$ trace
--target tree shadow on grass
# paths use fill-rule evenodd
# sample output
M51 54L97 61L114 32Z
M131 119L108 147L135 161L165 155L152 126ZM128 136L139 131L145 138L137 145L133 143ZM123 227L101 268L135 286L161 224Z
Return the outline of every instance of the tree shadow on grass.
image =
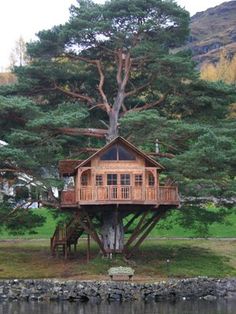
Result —
M158 275L162 274L166 276L177 277L209 276L210 277L221 277L232 276L236 274L236 270L228 264L229 258L217 255L210 250L193 246L181 244L159 244L145 245L140 250L136 251L132 258L141 272L149 272L149 274Z

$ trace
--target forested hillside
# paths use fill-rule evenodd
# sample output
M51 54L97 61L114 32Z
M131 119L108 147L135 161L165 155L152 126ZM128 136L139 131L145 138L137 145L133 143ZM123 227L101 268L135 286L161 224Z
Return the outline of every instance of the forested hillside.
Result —
M192 17L190 25L191 31L190 42L189 47L192 49L194 58L198 63L203 64L204 62L209 63L215 63L219 61L220 53L223 49L227 52L228 56L232 57L236 52L236 24L235 20L236 12L236 1L227 1L217 6L196 14Z
M13 68L18 80L17 84L0 88L0 117L1 139L9 144L0 148L1 177L17 181L17 173L22 172L29 174L34 182L37 193L32 193L31 199L45 191L50 196L51 206L58 206L58 200L53 197L52 187L61 187L62 183L58 176L57 170L58 162L63 159L82 159L114 137L120 134L147 153L154 152L157 138L161 152L154 157L167 168L162 177L162 182L176 182L179 186L182 200L181 219L184 226L206 233L208 224L222 220L231 209L236 195L236 159L235 118L231 111L232 104L236 102L236 94L235 85L219 82L211 83L201 80L188 51L179 50L188 38L189 14L177 5L168 1L152 0L148 1L135 0L131 1L121 0L97 4L84 0L79 5L71 7L69 23L38 32L38 39L27 46L31 62L26 65ZM5 214L13 206L13 214L17 213L15 201L5 199L0 207ZM217 205L213 210L209 209L209 203ZM19 198L26 199L25 194L18 193Z

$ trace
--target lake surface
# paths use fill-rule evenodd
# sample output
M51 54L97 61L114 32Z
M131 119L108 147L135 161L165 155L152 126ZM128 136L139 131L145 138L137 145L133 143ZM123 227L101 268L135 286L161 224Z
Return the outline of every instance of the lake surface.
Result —
M199 301L184 301L172 303L161 302L155 303L156 302L148 303L141 302L111 303L92 304L90 303L75 303L63 302L59 303L55 302L47 303L41 303L33 302L29 303L25 302L14 302L0 303L0 314L125 314L198 314L236 314L236 300L231 301L227 300L215 301L205 301L201 300Z

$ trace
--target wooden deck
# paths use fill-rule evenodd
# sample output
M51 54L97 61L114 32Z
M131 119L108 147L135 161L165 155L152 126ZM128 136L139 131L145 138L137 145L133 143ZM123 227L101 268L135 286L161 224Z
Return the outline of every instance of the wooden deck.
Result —
M88 205L121 204L150 204L157 205L155 204L164 205L179 205L178 187L174 186L159 186L158 188L154 187L145 187L123 186L113 186L100 186L94 187L90 186L82 187L77 192L74 190L62 191L61 196L61 207L76 207L80 205Z

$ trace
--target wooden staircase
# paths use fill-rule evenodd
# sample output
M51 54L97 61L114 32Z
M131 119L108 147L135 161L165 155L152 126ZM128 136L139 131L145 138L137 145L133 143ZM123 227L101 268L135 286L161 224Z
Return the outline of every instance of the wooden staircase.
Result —
M75 218L73 218L69 223L63 226L57 226L56 230L51 238L51 250L52 256L62 256L66 259L71 252L72 252L71 247L73 244L74 250L75 253L78 240L84 232L84 230L80 225L79 221Z

